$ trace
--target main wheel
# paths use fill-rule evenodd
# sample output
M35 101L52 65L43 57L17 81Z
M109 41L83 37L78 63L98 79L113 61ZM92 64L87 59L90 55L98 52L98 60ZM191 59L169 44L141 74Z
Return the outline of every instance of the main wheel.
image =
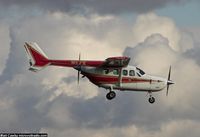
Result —
M107 93L106 97L109 101L110 100L116 97L116 93L113 91L109 91L111 92Z
M154 97L150 97L149 99L149 103L153 104L155 102L155 98Z

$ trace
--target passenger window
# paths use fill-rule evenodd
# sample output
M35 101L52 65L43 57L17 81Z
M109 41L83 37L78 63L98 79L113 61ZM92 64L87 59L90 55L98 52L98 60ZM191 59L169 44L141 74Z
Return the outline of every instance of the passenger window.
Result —
M113 72L114 75L118 75L119 73L118 69L114 69Z
M126 76L128 75L128 71L127 70L123 70L123 75Z
M134 70L130 70L129 72L129 76L135 76L135 71Z
M109 70L108 69L104 69L104 74L108 74L109 72Z

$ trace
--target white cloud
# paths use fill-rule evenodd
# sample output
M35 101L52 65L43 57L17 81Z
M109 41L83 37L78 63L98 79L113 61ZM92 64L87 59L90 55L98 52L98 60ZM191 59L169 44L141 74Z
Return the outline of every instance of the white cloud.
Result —
M146 38L143 42L132 48L130 47L126 49L124 54L131 57L132 60L131 61L132 64L136 64L142 68L145 68L147 71L147 73L158 74L162 72L164 71L162 70L168 70L169 66L173 64L176 61L178 53L174 51L173 50L169 45L168 39L164 38L162 35L158 34L152 34L152 35Z
M179 29L176 26L174 22L170 18L164 17L159 16L153 13L149 13L147 14L141 15L137 18L136 22L133 27L133 39L136 45L139 42L145 41L143 40L151 34L158 33L165 37L169 40L169 46L175 50L178 51L180 50L179 43L181 36Z
M189 110L194 107L197 102L196 102L194 98L198 97L199 95L198 89L200 88L198 82L200 80L200 76L196 74L200 71L200 68L198 64L192 59L185 58L184 53L175 51L169 46L167 39L158 34L153 34L145 39L144 42L143 42L132 48L130 47L126 49L124 54L129 56L134 60L132 63L136 64L145 70L147 70L147 74L148 73L156 75L160 75L167 78L168 71L170 64L172 67L172 72L171 79L175 81L176 84L172 86L171 92L167 102L165 96L161 95L161 98L167 106L174 107L183 106L179 109L188 110Z

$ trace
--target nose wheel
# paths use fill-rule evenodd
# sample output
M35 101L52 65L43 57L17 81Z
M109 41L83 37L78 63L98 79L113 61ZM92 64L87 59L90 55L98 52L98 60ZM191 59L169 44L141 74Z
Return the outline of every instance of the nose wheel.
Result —
M106 98L109 100L111 100L116 97L116 93L113 91L109 91L111 92L107 93Z
M153 104L155 102L155 98L153 97L152 96L152 92L149 92L150 98L149 96L149 100L148 98L149 103Z
M153 104L155 102L155 98L153 97L149 97L149 101L148 99L149 103Z

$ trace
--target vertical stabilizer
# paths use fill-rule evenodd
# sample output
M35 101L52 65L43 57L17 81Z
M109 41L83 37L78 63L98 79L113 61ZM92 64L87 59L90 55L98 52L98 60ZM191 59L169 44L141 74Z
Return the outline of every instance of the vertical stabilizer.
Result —
M49 61L47 56L36 43L30 42L32 43L25 43L25 45L24 45L28 58L30 66L29 70L36 72L49 65Z

